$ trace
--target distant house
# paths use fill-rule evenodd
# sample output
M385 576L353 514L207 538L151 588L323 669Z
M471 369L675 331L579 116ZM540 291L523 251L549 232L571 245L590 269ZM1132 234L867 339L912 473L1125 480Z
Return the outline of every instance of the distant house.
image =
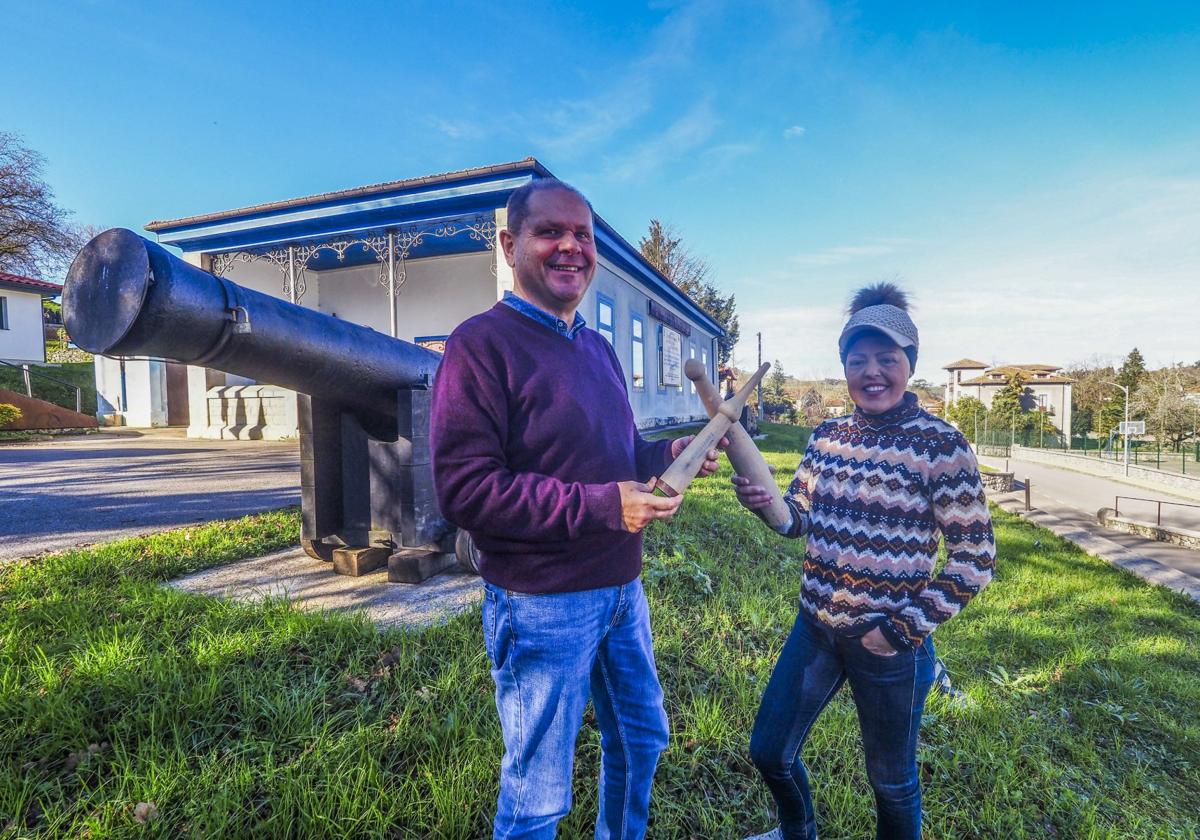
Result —
M944 408L944 401L934 398L928 398L920 401L921 408L927 412L936 416L942 416Z
M850 413L851 410L845 401L838 397L834 397L825 402L825 414L829 417L840 417Z
M995 395L1006 386L1013 375L1020 375L1025 385L1022 407L1027 410L1039 410L1045 412L1053 424L1069 437L1071 433L1072 387L1074 380L1060 373L1062 367L1048 364L1020 364L991 367L970 359L963 359L944 367L948 372L948 380L945 389L946 408L964 396L974 397L989 408Z
M43 322L43 299L56 297L62 293L62 286L23 276L0 272L0 360L16 364L45 363L45 344Z

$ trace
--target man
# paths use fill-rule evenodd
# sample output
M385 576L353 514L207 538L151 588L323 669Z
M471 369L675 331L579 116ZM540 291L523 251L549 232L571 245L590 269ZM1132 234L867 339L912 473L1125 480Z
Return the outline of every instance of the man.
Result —
M494 838L554 838L558 821L569 812L575 739L590 695L601 734L602 760L596 838L641 838L645 832L652 776L669 731L654 663L647 607L640 581L642 529L653 520L672 518L683 499L654 496L645 482L665 469L691 439L647 443L636 431L620 365L611 346L597 331L587 330L577 310L597 270L591 206L576 189L551 178L521 186L509 199L507 228L498 233L505 260L513 268L515 289L489 310L463 323L451 336L434 384L431 432L436 491L443 515L473 535L485 584L483 627L505 747L494 827ZM717 452L712 451L702 473L715 471Z

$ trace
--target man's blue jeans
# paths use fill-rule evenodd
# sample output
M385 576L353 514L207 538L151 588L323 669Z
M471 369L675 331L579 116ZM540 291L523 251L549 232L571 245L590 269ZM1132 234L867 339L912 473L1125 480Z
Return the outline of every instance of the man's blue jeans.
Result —
M930 637L920 648L884 657L872 653L863 646L860 637L839 636L801 610L770 679L755 721L750 747L751 757L776 800L783 836L789 840L817 840L815 818L806 770L799 754L816 719L844 682L849 681L859 718L869 781L875 793L877 817L876 837L882 840L915 840L921 835L921 794L916 755L917 738L925 700L933 680L935 653Z
M643 838L646 828L651 784L658 758L667 743L668 731L662 693L654 663L647 605L640 579L623 586L578 592L532 595L511 592L486 584L482 616L485 642L492 669L505 748L493 838L555 838L558 821L570 811L572 770L576 739L590 695L601 734L602 762L595 838Z

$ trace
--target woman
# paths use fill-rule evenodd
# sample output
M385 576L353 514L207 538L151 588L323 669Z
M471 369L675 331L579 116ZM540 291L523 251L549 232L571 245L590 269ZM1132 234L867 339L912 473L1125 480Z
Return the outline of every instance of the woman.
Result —
M843 683L849 681L861 726L868 776L876 798L877 837L898 840L921 837L921 796L916 757L918 729L934 669L933 630L957 612L992 579L995 551L991 522L975 457L960 432L920 408L915 394L905 391L917 359L918 331L908 314L906 295L892 284L880 283L857 292L839 340L839 351L855 410L852 415L827 421L816 428L785 498L793 517L781 534L807 539L799 612L764 694L751 737L750 754L778 805L780 826L754 840L817 838L814 812L801 750L814 722ZM770 502L764 489L734 475L739 501L754 512ZM942 572L933 578L938 542L944 536L949 560Z

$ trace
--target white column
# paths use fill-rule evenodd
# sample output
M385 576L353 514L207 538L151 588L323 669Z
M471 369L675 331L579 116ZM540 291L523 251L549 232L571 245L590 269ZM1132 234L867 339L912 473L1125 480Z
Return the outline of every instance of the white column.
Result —
M512 269L506 262L500 242L499 232L507 227L507 208L498 208L495 212L496 234L496 240L494 244L494 258L496 269L496 297L499 301L503 296L505 291L511 291L515 288Z

